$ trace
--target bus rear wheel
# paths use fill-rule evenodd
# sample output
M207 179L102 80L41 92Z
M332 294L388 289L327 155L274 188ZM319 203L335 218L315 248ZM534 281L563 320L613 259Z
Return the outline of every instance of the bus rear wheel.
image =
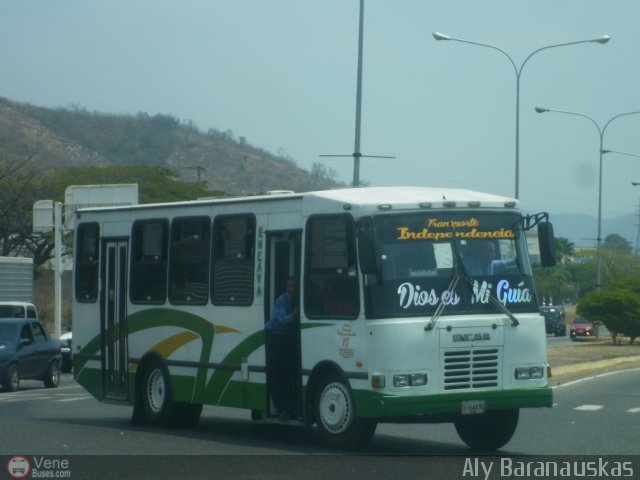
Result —
M355 405L349 385L337 375L333 374L325 377L320 383L315 400L315 419L319 434L328 445L335 448L352 449L360 447L367 443L373 435L377 425L376 421L356 417Z
M170 378L166 367L161 361L154 359L149 362L145 368L142 383L142 403L145 420L147 424L154 426L166 426L170 423L173 404L173 399Z
M519 418L519 409L490 412L479 415L461 416L455 423L456 430L461 439L470 447L477 450L486 451L496 450L507 444L515 432Z

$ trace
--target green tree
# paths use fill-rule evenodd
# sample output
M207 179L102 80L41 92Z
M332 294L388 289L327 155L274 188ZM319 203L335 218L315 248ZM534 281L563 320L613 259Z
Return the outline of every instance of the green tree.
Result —
M557 265L551 268L544 268L539 265L533 265L533 271L536 288L540 300L544 300L548 302L552 300L554 304L561 304L568 300L577 297L577 287L571 276L570 272L564 265Z
M575 252L575 246L568 238L562 237L556 237L555 241L556 251L556 257L557 263L562 264L570 263L571 262Z
M617 234L610 234L605 237L602 247L608 249L616 251L623 253L630 254L632 250L631 243L623 237Z
M603 323L610 332L613 343L617 345L617 336L621 333L629 335L631 344L640 333L640 294L625 288L611 288L603 290L590 292L581 299L576 310L578 314L593 321Z

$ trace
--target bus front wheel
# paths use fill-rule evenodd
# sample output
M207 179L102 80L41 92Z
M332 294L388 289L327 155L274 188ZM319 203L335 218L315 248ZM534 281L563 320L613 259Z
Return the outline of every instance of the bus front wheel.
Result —
M350 388L338 375L333 374L325 377L320 383L315 400L315 419L318 431L325 442L332 447L347 449L357 448L367 443L373 435L377 425L375 421L357 417L353 398Z
M170 420L173 401L170 379L166 366L158 360L153 359L149 362L146 367L144 372L142 384L142 403L145 420L147 424L155 426L167 426Z
M477 450L486 451L496 450L507 444L515 432L519 418L519 409L506 410L490 412L478 415L461 416L455 423L456 430L460 438L470 447Z

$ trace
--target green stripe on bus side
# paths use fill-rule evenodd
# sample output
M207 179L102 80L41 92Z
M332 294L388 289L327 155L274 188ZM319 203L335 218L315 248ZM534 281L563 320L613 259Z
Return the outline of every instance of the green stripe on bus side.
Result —
M259 348L265 344L265 333L263 329L250 336L235 347L222 361L223 364L236 366L239 371L242 358L247 358ZM214 398L216 403L222 404L223 399L223 395L227 395L226 390L235 371L227 370L216 370L209 381L205 393L205 397L209 399ZM303 330L334 325L329 323L315 323L313 324L302 324L301 329ZM229 403L225 399L224 405L234 405Z
M207 383L207 368L204 364L209 362L216 328L212 323L198 316L178 310L162 308L151 308L130 315L127 320L128 334L165 326L177 327L192 331L202 339L202 349L199 360L204 366L197 367L195 386L195 390L190 389L193 393L193 403L220 404L233 375L236 371L240 370L241 360L248 357L258 349L265 345L265 330L260 330L250 335L229 352L220 363L234 367L236 370L216 369ZM78 381L88 389L95 389L95 393L101 392L101 383L85 377L84 370L85 365L88 360L82 360L73 366L78 372ZM96 355L100 352L101 346L100 335L96 335L80 352L84 355ZM301 324L301 330L325 327L335 325L332 323ZM185 379L171 379L175 391L182 391L182 387L186 386ZM224 404L233 405L231 398L237 395L225 398ZM132 371L130 378L130 386L133 386L135 375ZM168 340L164 338L156 343L157 346Z
M365 417L396 417L429 414L450 414L461 413L461 402L465 400L485 400L487 410L494 410L512 408L524 408L551 407L553 403L553 396L551 387L543 387L532 389L521 389L494 391L485 391L407 396L392 396L366 390L354 390L354 399L358 415Z
M199 335L202 341L202 348L199 361L203 363L208 362L210 356L213 343L215 328L213 324L198 316L178 310L158 308L145 310L128 316L128 334L163 326L167 326L178 327L190 330ZM206 368L200 367L197 370L195 385L194 398L200 397L205 387L207 373Z

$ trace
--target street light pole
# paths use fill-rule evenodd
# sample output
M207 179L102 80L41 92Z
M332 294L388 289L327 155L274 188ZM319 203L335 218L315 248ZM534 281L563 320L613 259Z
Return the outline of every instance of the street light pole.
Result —
M596 281L595 286L597 291L601 289L601 248L602 200L602 186L603 154L611 151L603 149L603 139L607 128L614 120L624 116L640 114L640 111L636 111L623 113L614 116L607 121L602 128L599 125L593 118L585 114L577 112L550 109L540 107L535 107L536 113L559 113L573 115L583 117L591 121L598 131L599 135L599 171L598 194L597 236L596 241Z
M394 156L364 155L360 152L361 136L361 119L362 97L363 55L363 40L364 18L364 0L360 0L359 19L358 51L357 70L356 103L355 133L354 152L350 155L320 155L320 157L343 157L348 156L352 157L354 161L353 166L353 177L352 186L357 188L360 184L360 158L375 158L394 159Z
M512 57L506 51L499 47L492 45L454 37L436 31L432 35L436 41L453 41L490 48L499 51L507 57L514 69L516 77L516 123L515 154L515 198L519 199L519 140L520 82L522 70L528 61L536 54L544 50L554 48L586 43L594 43L605 44L610 40L610 36L606 35L592 39L550 45L539 48L528 55L519 67L516 64Z

